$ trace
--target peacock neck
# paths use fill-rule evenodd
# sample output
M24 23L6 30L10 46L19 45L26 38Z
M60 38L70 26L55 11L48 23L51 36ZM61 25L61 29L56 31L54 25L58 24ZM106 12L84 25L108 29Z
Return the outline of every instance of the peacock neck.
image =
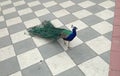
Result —
M76 34L76 29L72 29L73 34L77 35Z

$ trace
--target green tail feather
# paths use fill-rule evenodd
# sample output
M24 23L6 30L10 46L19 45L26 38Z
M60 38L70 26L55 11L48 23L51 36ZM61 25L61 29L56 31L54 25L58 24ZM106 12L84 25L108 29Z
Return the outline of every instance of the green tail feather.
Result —
M64 30L66 29L56 28L49 22L51 21L45 21L41 23L43 24L42 25L33 27L29 29L28 30L29 34L32 36L37 36L45 38L57 39L60 38L61 34L63 31Z

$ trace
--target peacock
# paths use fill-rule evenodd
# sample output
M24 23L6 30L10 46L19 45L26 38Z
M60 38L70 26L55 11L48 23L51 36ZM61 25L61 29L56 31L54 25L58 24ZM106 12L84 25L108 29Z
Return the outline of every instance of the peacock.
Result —
M45 21L47 20L43 21L41 25L39 26L35 26L28 29L28 33L32 36L38 36L44 38L58 40L56 39L62 38L64 40L64 44L66 44L65 41L68 41L68 48L70 48L70 41L72 41L76 36L77 35L76 32L77 27L72 26L72 31L65 29L61 28L57 28L53 26L53 24L49 21Z

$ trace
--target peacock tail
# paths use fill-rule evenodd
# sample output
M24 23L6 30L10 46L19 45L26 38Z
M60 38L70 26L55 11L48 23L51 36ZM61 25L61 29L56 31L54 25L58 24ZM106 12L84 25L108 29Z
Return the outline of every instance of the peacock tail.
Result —
M72 31L60 28L58 28L54 27L52 23L49 21L46 21L42 22L43 23L39 26L35 26L31 28L28 29L29 34L32 36L38 36L44 38L55 39L67 37L68 35L72 33Z

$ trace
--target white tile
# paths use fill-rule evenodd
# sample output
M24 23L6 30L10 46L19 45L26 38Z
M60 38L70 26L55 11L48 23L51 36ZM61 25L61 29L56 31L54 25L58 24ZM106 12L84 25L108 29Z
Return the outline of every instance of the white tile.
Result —
M69 12L64 9L61 10L59 10L52 13L58 18L62 17L66 15L71 14Z
M56 5L58 4L54 1L50 1L42 4L46 7L51 7Z
M19 71L15 73L8 76L22 76L22 75L21 71Z
M15 54L14 49L12 45L9 45L9 46L1 48L0 51L0 61L3 61L7 59L15 56Z
M50 42L52 41L49 39L47 39L39 37L33 37L33 40L37 47L39 47Z
M82 71L83 73L84 71L85 76L108 76L109 70L109 65L103 60L99 57L95 57L95 58L89 60L77 66L79 66L79 67Z
M32 7L42 4L38 1L31 1L33 2L29 2L28 5L30 7Z
M0 16L0 22L4 21L5 20L3 16Z
M114 2L110 0L106 0L106 1L99 4L101 6L105 8L110 8L114 6L115 6L115 2Z
M114 15L115 14L111 11L109 10L105 10L96 14L95 15L105 20L106 20L113 17Z
M11 26L22 22L21 18L20 17L16 17L11 19L6 20L6 22L7 26Z
M39 19L37 18L33 19L32 19L24 22L25 26L28 28L38 25L42 24L41 23Z
M43 9L41 10L35 11L36 16L39 17L50 13L47 9Z
M72 48L77 46L83 43L78 37L75 37L70 43L70 47L72 47Z
M48 66L53 74L54 75L56 75L62 72L71 68L75 66L75 65L71 58L64 52L61 53L56 55L52 57L47 59L46 62Z
M83 43L78 37L75 37L70 43L70 47L72 48L77 46ZM58 42L61 46L61 48L62 46L64 50L67 50L68 48L68 44L67 40L65 45L63 39L59 39Z
M75 3L71 1L65 1L67 2L60 3L60 6L64 7L62 8L67 8L71 6L75 5Z
M4 6L12 3L11 0L8 0L1 2L1 6Z
M12 13L16 11L15 7L11 7L13 8L10 8L3 10L3 13L4 15Z
M70 43L70 47L73 48L83 43L78 37L75 37ZM67 40L65 45L63 39L59 39L58 42L61 46L61 48L62 46L64 50L67 50L68 48L68 44Z
M26 4L25 3L25 1L23 0L19 1L12 3L15 5L13 6L18 6Z
M18 32L14 34L10 35L12 42L14 43L27 39L31 37L28 35L23 34L28 31L24 30L19 32Z
M85 1L78 4L78 5L84 8L87 8L91 6L95 5L95 3L90 1Z
M76 26L78 28L77 31L84 29L88 27L87 24L86 24L83 22L79 20L75 21L64 26L68 27L71 31L72 29L71 25Z
M19 10L18 13L20 16L23 15L30 13L32 13L32 12L31 8L24 8L26 9Z
M92 13L86 10L82 10L72 13L73 15L80 19L81 19L90 15L92 15Z
M55 19L50 22L56 27L60 27L64 25L63 24L59 19Z
M109 32L113 30L113 28L112 24L109 23L105 21L102 22L92 26L91 27L95 30L101 34L104 34Z
M111 46L111 42L106 38L103 36L99 36L101 37L98 37L89 41L86 42L86 44L98 54L101 54L105 52L110 50Z
M24 69L36 63L40 62L40 60L44 60L43 59L38 49L33 49L29 51L24 53L17 56L19 64L21 69Z
M64 44L64 42L62 38L61 38L57 40L58 42L65 51L68 50L68 46Z
M0 38L5 36L9 35L7 28L2 28L4 29L0 29Z

